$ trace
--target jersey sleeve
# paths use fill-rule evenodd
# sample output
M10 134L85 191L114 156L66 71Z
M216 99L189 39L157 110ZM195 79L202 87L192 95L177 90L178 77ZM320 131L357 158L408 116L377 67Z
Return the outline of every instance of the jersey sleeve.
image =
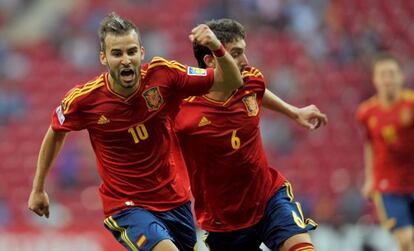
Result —
M183 65L175 61L168 61L162 58L158 57L154 57L149 65L149 69L158 66L164 67L168 71L168 75L175 90L177 90L181 97L198 96L204 94L208 92L212 86L214 82L214 69L210 68L206 69Z
M364 101L358 108L356 112L356 119L362 126L361 134L366 140L370 140L371 138L369 130L368 121L368 109L366 104Z
M52 118L51 126L53 130L58 131L75 131L84 129L82 121L80 100L76 96L77 90L76 86L75 88L68 92L63 99L61 103L55 110L53 113Z
M249 85L255 88L261 101L261 98L262 100L266 87L266 83L263 74L256 68L250 66L246 66L248 67L245 67L242 73L242 75L243 81L245 85Z

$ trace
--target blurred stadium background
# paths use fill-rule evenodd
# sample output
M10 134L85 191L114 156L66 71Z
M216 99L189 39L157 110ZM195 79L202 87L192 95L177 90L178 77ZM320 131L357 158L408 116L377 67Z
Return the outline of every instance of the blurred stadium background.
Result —
M414 70L414 0L201 0L197 1L179 0L120 0L116 1L94 0L0 0L0 250L48 250L109 251L122 249L103 227L101 207L97 192L99 181L88 137L84 132L71 134L47 182L47 187L51 202L51 217L48 221L35 216L27 208L27 201L35 168L37 155L43 135L49 125L51 113L67 90L75 84L85 81L104 70L98 63L98 42L96 31L100 21L107 12L114 11L131 19L140 27L148 60L157 55L195 65L187 35L193 26L206 20L224 17L235 18L247 27L247 54L251 64L262 70L267 79L269 89L290 103L301 106L313 103L329 116L329 125L315 132L308 132L279 114L265 112L262 121L262 131L270 163L292 181L297 199L301 202L306 214L320 223L319 229L312 234L317 250L356 251L361 250L396 251L395 244L387 232L378 227L371 203L363 200L359 193L363 177L362 142L354 116L358 103L374 93L370 78L370 59L375 52L388 48L401 59L406 74L408 86L413 87Z

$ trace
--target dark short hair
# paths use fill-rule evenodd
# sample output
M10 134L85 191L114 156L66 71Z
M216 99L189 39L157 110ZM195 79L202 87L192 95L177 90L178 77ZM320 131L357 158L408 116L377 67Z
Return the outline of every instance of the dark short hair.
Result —
M375 55L372 61L372 63L371 65L373 70L378 63L386 61L392 61L396 63L397 63L398 66L401 67L401 63L399 59L394 55L389 52L383 51L385 52L380 52Z
M98 30L98 34L100 41L100 45L101 51L105 51L105 39L108 34L123 35L127 34L132 30L136 31L138 38L140 46L141 44L141 39L139 31L135 24L127 19L125 19L116 14L117 13L111 12L113 13L108 14L102 21Z
M230 19L219 19L217 20L211 20L205 23L214 33L223 45L242 39L245 39L246 34L245 33L245 28L238 22L234 20ZM205 55L212 55L212 53L207 47L199 45L200 44L193 43L193 50L194 56L198 62L198 66L202 68L206 68L207 67L203 59Z

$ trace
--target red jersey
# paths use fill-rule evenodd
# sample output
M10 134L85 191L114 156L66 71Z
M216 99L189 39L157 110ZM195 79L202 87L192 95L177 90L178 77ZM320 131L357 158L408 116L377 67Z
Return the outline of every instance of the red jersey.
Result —
M374 189L381 192L400 193L410 193L414 192L414 92L406 90L404 90L399 101L390 108L385 108L381 106L377 97L373 97L361 104L358 110L357 115L358 120L362 123L367 132L367 139L372 143L374 156L373 177Z
M173 130L173 123L182 99L191 95L200 95L209 91L213 83L214 71L184 66L174 61L168 61L159 57L155 57L150 64L143 65L141 71L141 82L135 93L126 98L115 93L108 84L108 74L103 74L94 80L70 90L52 116L52 129L58 131L69 131L87 129L96 156L97 166L102 182L99 189L103 204L104 212L106 216L131 206L138 206L153 211L167 211L187 202L190 198L188 178L180 174L185 167L177 139Z
M248 67L243 73L244 86L235 91L233 95L224 102L219 102L212 100L205 96L190 97L182 105L180 111L176 118L176 132L179 137L189 173L194 200L194 206L197 219L202 228L209 231L231 231L248 227L257 223L263 216L267 202L283 183L284 179L276 170L269 167L262 144L259 124L262 99L265 91L265 86L263 76L257 69Z

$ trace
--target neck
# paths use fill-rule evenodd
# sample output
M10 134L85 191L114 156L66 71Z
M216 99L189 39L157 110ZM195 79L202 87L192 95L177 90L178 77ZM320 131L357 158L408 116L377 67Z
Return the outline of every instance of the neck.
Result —
M127 97L134 93L138 88L140 84L140 75L138 76L136 84L130 88L126 88L119 84L116 84L116 81L112 78L111 74L107 74L109 75L108 82L109 80L109 85L112 90L113 91L117 94L118 94L124 97Z
M218 101L225 101L235 92L233 91L225 92L221 91L210 91L206 96L211 99Z
M393 93L383 93L378 95L380 100L380 103L385 107L389 107L395 104L399 100L401 95L401 91L399 90Z

